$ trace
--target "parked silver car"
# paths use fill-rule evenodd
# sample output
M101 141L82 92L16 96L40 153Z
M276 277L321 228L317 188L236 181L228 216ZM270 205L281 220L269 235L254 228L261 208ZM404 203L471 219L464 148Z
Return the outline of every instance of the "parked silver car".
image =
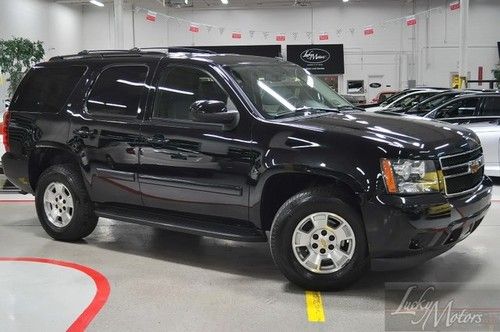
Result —
M482 144L485 158L485 173L490 176L500 177L500 93L483 93L479 94L466 94L456 98L440 106L428 113L425 117L456 124L462 125L474 131L480 139Z

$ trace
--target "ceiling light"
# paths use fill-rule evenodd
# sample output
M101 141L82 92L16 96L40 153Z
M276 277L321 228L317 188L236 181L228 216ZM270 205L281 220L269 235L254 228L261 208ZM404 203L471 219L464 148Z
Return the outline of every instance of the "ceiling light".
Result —
M350 0L341 0L345 3L349 1Z
M96 0L89 0L90 3L97 6L102 7L105 5L101 2Z
M229 1L227 0L221 0L222 4L227 5Z

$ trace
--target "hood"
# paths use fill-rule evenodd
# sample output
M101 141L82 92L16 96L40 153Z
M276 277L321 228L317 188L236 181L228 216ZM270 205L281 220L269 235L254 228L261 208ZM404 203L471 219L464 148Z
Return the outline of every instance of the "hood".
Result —
M476 148L480 145L479 139L473 132L465 128L446 123L414 116L402 116L398 114L389 115L377 113L357 112L350 113L330 113L314 117L300 118L292 121L297 124L314 130L327 132L331 135L345 135L354 136L383 148L386 147L398 155L424 155L428 158L435 158L445 155L459 153Z

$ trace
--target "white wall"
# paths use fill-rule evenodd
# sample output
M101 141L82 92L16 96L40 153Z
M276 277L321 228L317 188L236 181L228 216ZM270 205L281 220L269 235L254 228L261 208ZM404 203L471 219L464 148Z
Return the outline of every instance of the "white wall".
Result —
M309 43L305 31L315 30L315 43L319 43L317 33L327 31L331 34L328 43L343 43L345 48L345 58L346 74L341 77L340 91L345 91L346 81L350 79L367 79L373 75L384 75L384 83L396 89L405 88L409 79L415 79L419 85L449 86L451 72L458 72L459 11L450 11L448 5L452 0L416 0L414 5L409 1L400 1L380 0L361 3L350 2L346 5L336 1L321 7L309 8L299 7L268 9L222 9L200 10L163 8L151 0L137 0L135 5L196 22L226 27L226 32L221 35L216 28L209 32L202 27L200 34L193 34L188 31L186 23L181 23L158 16L156 23L146 22L144 12L135 13L135 46L142 46L268 44L275 44L273 34L266 40L262 33L256 33L252 39L247 33L251 29L289 32L296 31L301 33L295 41L289 33L287 43ZM484 66L484 79L493 79L491 71L499 61L496 42L500 40L499 18L500 14L500 0L471 0L469 40L470 48L468 53L470 78L477 79L477 66ZM113 9L109 7L105 9L89 6L84 6L84 23L83 46L88 49L113 47ZM374 35L366 37L361 33L360 27L420 12L437 6L441 9L433 11L427 16L419 16L416 28L407 28L404 22L391 23L383 27L377 27ZM133 47L132 20L132 8L129 4L125 9L125 47ZM234 30L240 30L243 34L242 40L232 40L229 33ZM353 34L348 30L349 26L358 28ZM336 33L339 28L343 29L341 34Z
M214 28L210 33L204 29L198 34L188 33L187 24L159 17L156 23L146 22L144 12L134 14L136 46L275 44L272 34L266 41L262 33L256 33L252 39L247 35L251 29L289 32L296 31L300 33L295 41L290 34L286 43L298 44L309 43L305 31L315 30L315 43L319 43L317 33L327 31L331 34L328 43L344 43L346 74L341 77L340 90L345 91L346 81L350 79L362 79L366 82L371 75L383 75L385 84L397 89L406 87L408 79L416 79L418 85L430 85L449 86L450 73L458 71L459 11L450 11L447 6L451 0L415 0L415 7L410 1L374 0L361 3L351 2L343 4L339 1L313 9L306 7L293 7L270 9L213 9L209 10L165 9L152 0L134 0L136 5L193 21L227 27L222 35ZM46 0L0 0L0 38L20 36L43 41L48 57L57 54L71 53L83 49L100 49L113 48L114 35L112 3L107 3L104 8L88 5L65 5ZM499 19L500 15L500 0L471 0L468 59L471 79L477 78L477 66L484 66L484 79L492 79L491 70L499 60L496 44L500 39ZM407 15L440 6L439 11L433 11L428 18L420 15L416 28L409 28L400 22L376 28L375 34L369 37L363 36L360 27ZM125 47L133 47L132 10L130 2L125 5L124 20ZM243 32L243 39L236 41L231 39L230 34L234 29ZM6 84L0 84L0 98L5 95ZM348 31L348 27L357 27L353 35ZM342 28L343 32L337 35L337 28ZM415 57L415 68L410 64Z
M0 0L0 39L9 39L13 37L23 37L35 41L39 40L43 42L43 45L46 52L46 59L54 55L72 53L81 49L83 37L82 28L83 17L82 6L66 5L58 4L48 0ZM0 78L0 100L3 101L6 96L7 83L4 78Z

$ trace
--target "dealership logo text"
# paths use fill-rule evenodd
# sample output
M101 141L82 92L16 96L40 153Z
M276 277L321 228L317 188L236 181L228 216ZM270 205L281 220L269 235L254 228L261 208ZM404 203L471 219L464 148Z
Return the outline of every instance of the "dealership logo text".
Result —
M302 60L303 61L307 63L323 63L329 60L330 58L330 53L322 49L319 49L315 48L313 49L309 49L302 52L300 56Z
M418 286L412 286L407 289L401 302L396 310L390 313L392 315L408 315L413 316L411 323L413 325L421 324L422 331L426 328L427 323L431 323L435 329L441 322L445 323L446 327L449 327L455 324L480 324L482 321L482 314L468 312L466 309L460 310L453 310L454 300L449 300L441 310L439 301L429 300L425 298L431 296L429 295L435 291L435 287L431 286L425 289L417 300L411 301L409 299L411 294Z

